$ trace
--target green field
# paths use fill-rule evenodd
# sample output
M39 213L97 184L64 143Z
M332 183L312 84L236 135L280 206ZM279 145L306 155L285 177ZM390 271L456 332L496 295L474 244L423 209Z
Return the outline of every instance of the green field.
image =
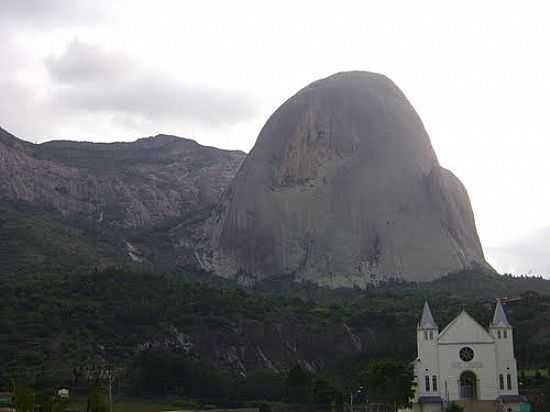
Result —
M198 412L198 410L186 408L178 405L179 402L147 400L124 399L126 400L115 400L113 403L113 412L167 412L194 411ZM86 399L73 399L69 405L70 410L86 411ZM208 409L208 412L258 412L258 409L252 408L245 409Z

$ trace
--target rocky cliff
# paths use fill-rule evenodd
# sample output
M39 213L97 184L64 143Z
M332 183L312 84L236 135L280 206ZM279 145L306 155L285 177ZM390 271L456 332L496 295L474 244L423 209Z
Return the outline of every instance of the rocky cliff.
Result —
M49 208L60 211L64 215L93 219L101 224L128 227L155 224L214 204L233 177L245 156L244 152L223 150L202 146L194 141L173 136L161 135L146 138L130 143L101 144L61 141L57 141L36 145L23 141L0 128L0 200L21 201L44 208Z
M211 255L203 264L223 276L236 278L245 283L282 275L292 275L296 278L334 287L357 285L394 277L417 281L430 280L447 273L476 265L487 266L476 230L473 213L466 190L457 177L440 165L421 120L400 89L385 76L366 72L350 72L337 74L312 83L287 101L271 116L261 131L256 144L223 197L220 217L213 230Z
M0 257L0 274L63 273L124 265L157 271L172 270L178 265L195 264L192 247L177 249L170 228L185 227L186 222L198 220L213 207L235 174L245 156L243 152L221 150L200 145L192 140L164 135L145 138L129 143L96 144L79 142L57 141L36 145L26 142L0 129Z

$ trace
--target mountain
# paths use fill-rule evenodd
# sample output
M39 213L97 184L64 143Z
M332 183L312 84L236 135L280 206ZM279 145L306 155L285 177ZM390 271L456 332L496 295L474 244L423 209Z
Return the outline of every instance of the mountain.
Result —
M254 147L223 197L220 214L211 239L212 255L202 261L204 266L226 277L237 278L246 283L284 275L333 287L359 285L390 278L423 281L431 280L444 274L472 267L490 268L484 258L467 192L458 178L440 165L421 120L400 89L385 76L367 72L345 72L311 83L288 100L270 117L261 131Z
M118 371L118 393L145 395L144 388L157 397L173 396L210 401L217 398L267 399L258 387L281 389L279 400L283 398L285 373L296 365L339 382L340 388L349 388L355 372L373 358L398 358L407 362L414 357L416 324L427 296L442 325L464 308L487 325L495 297L504 298L517 341L516 354L521 367L538 368L549 358L550 280L496 275L484 260L466 190L454 175L440 166L419 118L398 88L383 76L367 73L342 73L312 84L285 103L267 122L249 158L241 152L204 147L191 140L163 134L129 143L96 144L58 141L34 145L0 129L0 277L4 293L0 302L0 366L0 387L9 387L14 371L39 371L40 381L58 387L94 379L93 371L110 364ZM202 387L211 394L193 391ZM255 283L246 290L241 283ZM436 278L430 282L406 282Z
M427 281L451 272L469 268L492 269L485 261L467 191L457 177L440 165L421 120L402 92L386 76L365 72L340 73L310 84L287 101L267 120L250 155L203 146L192 140L166 135L143 138L131 143L95 143L64 141L30 144L0 128L0 242L0 273L67 272L126 265L154 271L173 271L192 266L248 285L267 278L290 277L332 287L365 285L393 278L417 281Z
M143 138L131 143L112 143L108 144L62 141L56 141L35 145L21 141L0 128L0 173L3 178L0 182L0 199L22 201L58 210L67 215L79 215L110 224L128 227L157 223L214 204L234 175L245 156L244 152L223 150L202 146L192 140L165 135Z
M161 224L177 223L214 206L240 166L246 154L239 151L227 151L201 145L192 140L165 135L144 138L130 143L112 143L108 144L62 141L54 141L37 145L22 140L0 128L0 237L4 242L0 254L1 272L18 273L49 270L61 272L125 264L138 264L157 269L173 268L175 264L174 246L169 239L163 239L163 243L157 243L157 238L148 234Z

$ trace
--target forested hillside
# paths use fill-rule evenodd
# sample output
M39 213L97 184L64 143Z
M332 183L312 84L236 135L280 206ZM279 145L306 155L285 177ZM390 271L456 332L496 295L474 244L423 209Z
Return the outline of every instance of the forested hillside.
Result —
M0 302L1 378L4 384L14 370L63 370L58 379L72 380L75 368L84 370L94 365L109 364L128 370L146 353L162 353L199 362L208 370L228 376L248 376L264 370L275 376L299 364L308 370L328 374L340 381L347 380L349 368L369 359L386 357L410 360L415 356L415 330L423 301L429 299L437 322L442 327L464 308L483 324L487 325L492 314L495 297L514 297L506 307L510 320L515 327L516 353L520 366L550 366L550 282L537 278L518 278L471 272L450 275L432 283L392 282L365 290L351 289L330 290L307 284L290 284L281 279L277 284L259 285L254 289L243 289L230 282L202 273L183 272L176 275L160 275L122 270L110 270L83 274L62 275L6 276L2 278L3 298ZM138 375L131 374L126 383L130 384Z

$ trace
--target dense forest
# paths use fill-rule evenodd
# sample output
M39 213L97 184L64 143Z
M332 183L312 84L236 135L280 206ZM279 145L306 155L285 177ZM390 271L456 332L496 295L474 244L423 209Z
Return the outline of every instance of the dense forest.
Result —
M523 368L550 368L550 282L539 278L503 276L473 271L452 274L431 283L388 282L366 290L352 289L331 290L304 283L296 284L285 278L245 289L229 281L191 270L162 275L118 269L80 274L3 275L3 298L0 302L0 385L5 386L16 377L23 375L50 382L72 384L79 380L89 380L107 365L117 370L120 391L166 397L186 387L186 396L194 398L215 398L237 392L233 385L238 384L243 398L264 399L280 399L287 373L298 365L318 377L324 377L338 388L349 387L357 373L374 359L392 359L407 362L415 357L416 325L424 299L429 299L436 320L441 328L464 308L484 325L489 324L496 296L507 300L506 310L515 330L516 350L519 366ZM283 354L279 346L293 346ZM193 381L193 385L181 384Z

